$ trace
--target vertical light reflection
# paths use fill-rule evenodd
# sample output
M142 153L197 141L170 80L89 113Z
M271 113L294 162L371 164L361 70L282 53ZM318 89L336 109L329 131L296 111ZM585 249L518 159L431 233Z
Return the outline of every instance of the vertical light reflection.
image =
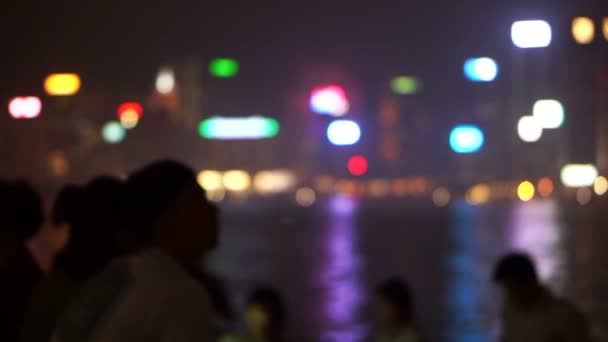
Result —
M515 205L512 215L512 222L509 246L514 250L524 252L530 255L534 260L542 281L546 283L556 292L562 292L566 275L565 268L565 259L563 242L563 230L558 218L557 202L550 200L545 201L534 201L527 203L519 203Z
M321 276L321 283L327 290L326 306L324 312L326 323L322 337L324 341L346 342L363 340L367 334L365 325L361 321L360 314L365 298L365 293L360 280L360 273L363 266L357 247L357 233L354 221L354 215L357 209L357 203L355 199L346 197L333 197L329 203L329 230L326 242L327 261Z

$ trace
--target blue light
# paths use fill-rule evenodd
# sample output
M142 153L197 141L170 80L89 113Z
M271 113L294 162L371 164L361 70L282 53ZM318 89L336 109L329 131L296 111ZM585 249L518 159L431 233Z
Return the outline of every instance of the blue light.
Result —
M347 120L336 120L329 125L327 131L327 136L330 142L335 145L341 146L352 145L357 143L360 139L361 135L361 131L359 125L353 121Z
M472 125L461 125L456 127L451 131L450 138L450 145L453 151L457 153L463 154L472 153L478 152L483 147L484 143L484 135L482 131L479 127Z
M495 80L498 75L499 71L498 65L493 59L486 57L480 58L472 58L467 60L464 65L464 71L465 75L470 81L477 82L491 82Z

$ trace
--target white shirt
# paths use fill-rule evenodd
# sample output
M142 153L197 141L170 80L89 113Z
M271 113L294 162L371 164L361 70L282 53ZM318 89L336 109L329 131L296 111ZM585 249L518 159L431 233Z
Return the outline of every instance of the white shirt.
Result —
M151 249L136 255L118 259L87 284L82 294L68 310L58 325L53 338L55 342L84 341L141 342L145 341L158 342L195 342L213 341L213 316L210 301L205 289L179 265L159 250Z
M552 296L547 290L542 295L541 299L529 310L525 311L519 310L511 305L507 304L504 309L504 319L503 334L505 342L585 342L589 341L589 334L584 317L579 313L575 307L566 301Z

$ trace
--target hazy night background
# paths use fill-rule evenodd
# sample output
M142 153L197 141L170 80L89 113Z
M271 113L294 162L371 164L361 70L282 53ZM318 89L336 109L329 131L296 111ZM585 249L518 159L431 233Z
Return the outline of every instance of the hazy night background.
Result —
M0 16L1 55L0 60L0 177L30 179L50 199L65 182L83 182L98 174L122 175L153 160L166 157L182 160L199 170L243 170L252 175L263 170L289 170L295 180L286 191L265 197L252 190L216 193L224 212L222 246L212 259L213 268L226 279L238 306L252 286L271 283L284 291L289 303L289 333L304 340L360 341L370 332L368 294L377 282L396 273L408 278L416 291L419 319L433 341L493 341L497 331L498 292L489 283L489 271L500 254L516 248L534 255L543 276L557 292L573 299L590 318L598 341L608 341L608 278L606 274L606 200L590 188L568 189L560 185L560 168L569 163L595 164L601 175L608 175L608 38L602 32L603 19L608 17L607 1L266 1L132 2L111 0L94 2L66 1L44 2L21 1L5 5ZM359 122L362 140L352 146L337 147L330 144L324 131L333 118L314 114L307 103L313 87L337 84L346 89L351 109L344 118ZM275 138L256 141L218 141L201 139L196 128L201 120L217 115L229 117L259 115L277 118L282 128ZM559 99L566 109L565 125L558 130L545 131L539 143L520 142L516 127L520 116L530 114L535 100ZM527 19L544 19L552 25L553 39L549 48L516 49L509 36L512 22ZM142 119L120 144L105 144L99 131L105 122L117 119L117 106L132 100L145 106ZM453 153L448 142L450 130L458 124L475 124L485 131L485 144L479 153L467 155ZM500 67L497 80L490 83L470 83L463 74L463 64L469 57L492 57ZM77 72L83 84L75 96L55 97L45 94L43 83L48 73ZM39 119L15 121L7 112L9 101L15 96L39 96L43 104ZM577 45L570 32L573 18L587 15L595 21L595 38L590 45ZM518 199L517 186L526 179L535 185L544 177L552 180L551 193L525 203ZM209 61L219 57L235 58L241 65L235 78L221 79L209 75ZM155 91L155 81L161 66L175 70L177 91L163 97ZM392 94L390 80L403 74L420 80L420 92L407 96ZM365 155L370 169L361 177L350 175L346 163L353 155ZM387 126L382 123L382 113L394 107L399 119Z

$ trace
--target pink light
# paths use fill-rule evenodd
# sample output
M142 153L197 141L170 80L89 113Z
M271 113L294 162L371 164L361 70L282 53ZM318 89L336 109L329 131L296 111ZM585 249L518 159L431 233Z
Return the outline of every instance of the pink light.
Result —
M342 87L334 85L319 87L312 90L310 98L310 108L316 113L324 115L341 116L345 115L349 110L350 106L347 98L346 93Z
M39 116L41 112L42 106L41 100L37 97L33 96L24 96L22 97L16 97L11 100L9 104L9 112L13 118L18 119L31 119L35 118Z

